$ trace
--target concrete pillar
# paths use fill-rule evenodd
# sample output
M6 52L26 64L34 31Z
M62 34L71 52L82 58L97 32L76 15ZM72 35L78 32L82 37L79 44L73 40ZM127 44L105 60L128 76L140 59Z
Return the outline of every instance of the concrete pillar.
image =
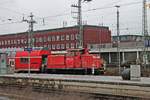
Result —
M111 60L111 53L109 51L109 65L112 61Z
M122 62L125 63L125 54L126 53L122 52Z
M140 64L139 52L140 51L135 52L137 53L136 64Z
M137 51L137 59L139 59L139 51Z

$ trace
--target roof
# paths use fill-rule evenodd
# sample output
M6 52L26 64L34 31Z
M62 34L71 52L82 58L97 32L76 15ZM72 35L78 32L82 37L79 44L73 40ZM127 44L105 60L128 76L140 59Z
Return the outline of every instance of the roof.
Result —
M50 51L46 50L33 50L35 51L31 51L30 56L36 56L49 55L50 53ZM17 51L16 53L16 57L25 57L29 56L29 52L27 51Z
M52 29L41 30L37 30L33 32L35 33L46 32L55 32L68 29L74 29L79 27L77 26L72 26L70 27L65 27ZM90 25L83 25L83 28L87 27L96 28L104 28L109 29L109 27L104 26ZM15 35L19 35L27 33L28 32L20 32L18 33L13 33L0 35L1 36L6 36Z
M139 36L137 37L142 37L142 35L119 35L119 37L130 36L137 36L135 37ZM118 37L116 34L115 36L111 36L114 37Z

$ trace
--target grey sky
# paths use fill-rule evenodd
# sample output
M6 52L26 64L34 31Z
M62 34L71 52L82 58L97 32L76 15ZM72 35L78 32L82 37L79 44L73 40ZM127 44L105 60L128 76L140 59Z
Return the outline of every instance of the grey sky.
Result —
M68 26L74 25L76 24L76 20L71 17L73 16L70 11L74 11L77 9L71 9L71 4L73 4L77 3L77 0L26 0L0 0L0 13L1 11L0 18L0 34L2 34L27 31L28 27L27 23L11 23L18 21L17 22L22 20L23 13L25 14L25 18L28 18L28 16L32 11L35 16L35 21L36 19L37 23L35 26L35 30L46 29L61 27L63 26L63 21L67 22ZM93 0L92 2L88 3L84 3L82 4L83 8L83 11L95 8L103 8L105 9L94 10L86 12L83 12L83 21L84 21L91 25L101 25L105 25L109 26L112 31L113 35L115 35L116 31L116 8L114 7L112 6L119 5L124 5L124 4L136 2L141 1L141 3L127 6L121 6L120 11L120 24L121 34L141 34L142 28L141 29L142 17L142 0ZM45 19L45 26L43 26L42 21L43 16ZM67 15L63 16L54 16L61 14L61 15L66 14L67 12ZM148 9L148 16L149 16L150 14L150 9ZM12 21L8 21L7 19L11 19L9 18L13 19ZM150 23L150 18L148 17L149 21ZM114 8L107 8L109 7L113 7Z

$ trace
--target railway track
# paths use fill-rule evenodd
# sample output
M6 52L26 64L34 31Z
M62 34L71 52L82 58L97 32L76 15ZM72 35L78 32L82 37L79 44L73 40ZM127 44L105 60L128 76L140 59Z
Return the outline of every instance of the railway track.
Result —
M139 82L121 81L119 77L115 77L95 76L84 76L56 75L36 75L34 74L30 76L30 77L23 74L18 74L16 75L12 75L0 76L0 93L6 93L11 96L9 97L25 98L24 100L37 100L40 98L43 100L43 96L44 98L48 98L44 100L58 100L60 99L56 97L65 98L70 98L65 100L71 100L69 99L73 97L76 98L72 100L77 100L75 99L83 100L149 100L150 90L149 86L150 86L149 82L150 80L146 78L144 78Z
M35 89L35 88L31 90L30 91L29 87L27 91L21 91L24 89L19 90L21 89L14 87L8 87L2 90L4 90L4 91L0 91L0 96L3 96L11 99L8 100L42 100L40 99L45 100L62 100L62 98L66 99L67 100L77 100L75 99L82 100L146 100L146 98L141 98L125 96L112 95L102 94L91 93L75 92L65 91L44 89L38 88ZM12 90L15 91L13 90L18 91L15 93L13 93L11 92ZM7 93L3 93L5 91ZM29 95L29 93L31 94L33 95ZM17 92L19 93L18 95ZM1 87L0 89L2 89ZM27 95L26 93L27 92ZM71 98L73 99L70 99Z
M17 84L12 84L14 85L1 85L0 88L0 96L2 96L10 98L10 100L42 100L40 99L45 100L77 100L75 99L84 100L148 100L150 99L136 97L130 96L113 95L94 93L89 93L73 91L63 90L57 90L54 88L53 87L49 88L46 87L44 88L40 86L32 86L34 87L26 86L21 86ZM69 99L72 97L73 97L73 99ZM66 99L61 99L61 98L65 98Z

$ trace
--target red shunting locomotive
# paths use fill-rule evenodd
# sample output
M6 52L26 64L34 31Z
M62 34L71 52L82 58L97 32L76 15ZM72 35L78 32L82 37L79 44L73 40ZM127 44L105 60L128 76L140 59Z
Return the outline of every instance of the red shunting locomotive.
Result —
M103 73L104 71L103 64L103 60L98 56L96 56L88 53L90 52L86 49L74 49L66 50L68 51L64 54L55 54L48 50L44 50L44 49L42 50L34 50L30 52L26 51L17 51L15 56L14 61L15 62L13 66L15 66L15 71L17 72L22 71L26 71L30 70L32 72L34 71L43 73L48 72L52 73L55 72L63 72L63 71L71 73L76 72L74 73L82 72L85 74L90 74Z

